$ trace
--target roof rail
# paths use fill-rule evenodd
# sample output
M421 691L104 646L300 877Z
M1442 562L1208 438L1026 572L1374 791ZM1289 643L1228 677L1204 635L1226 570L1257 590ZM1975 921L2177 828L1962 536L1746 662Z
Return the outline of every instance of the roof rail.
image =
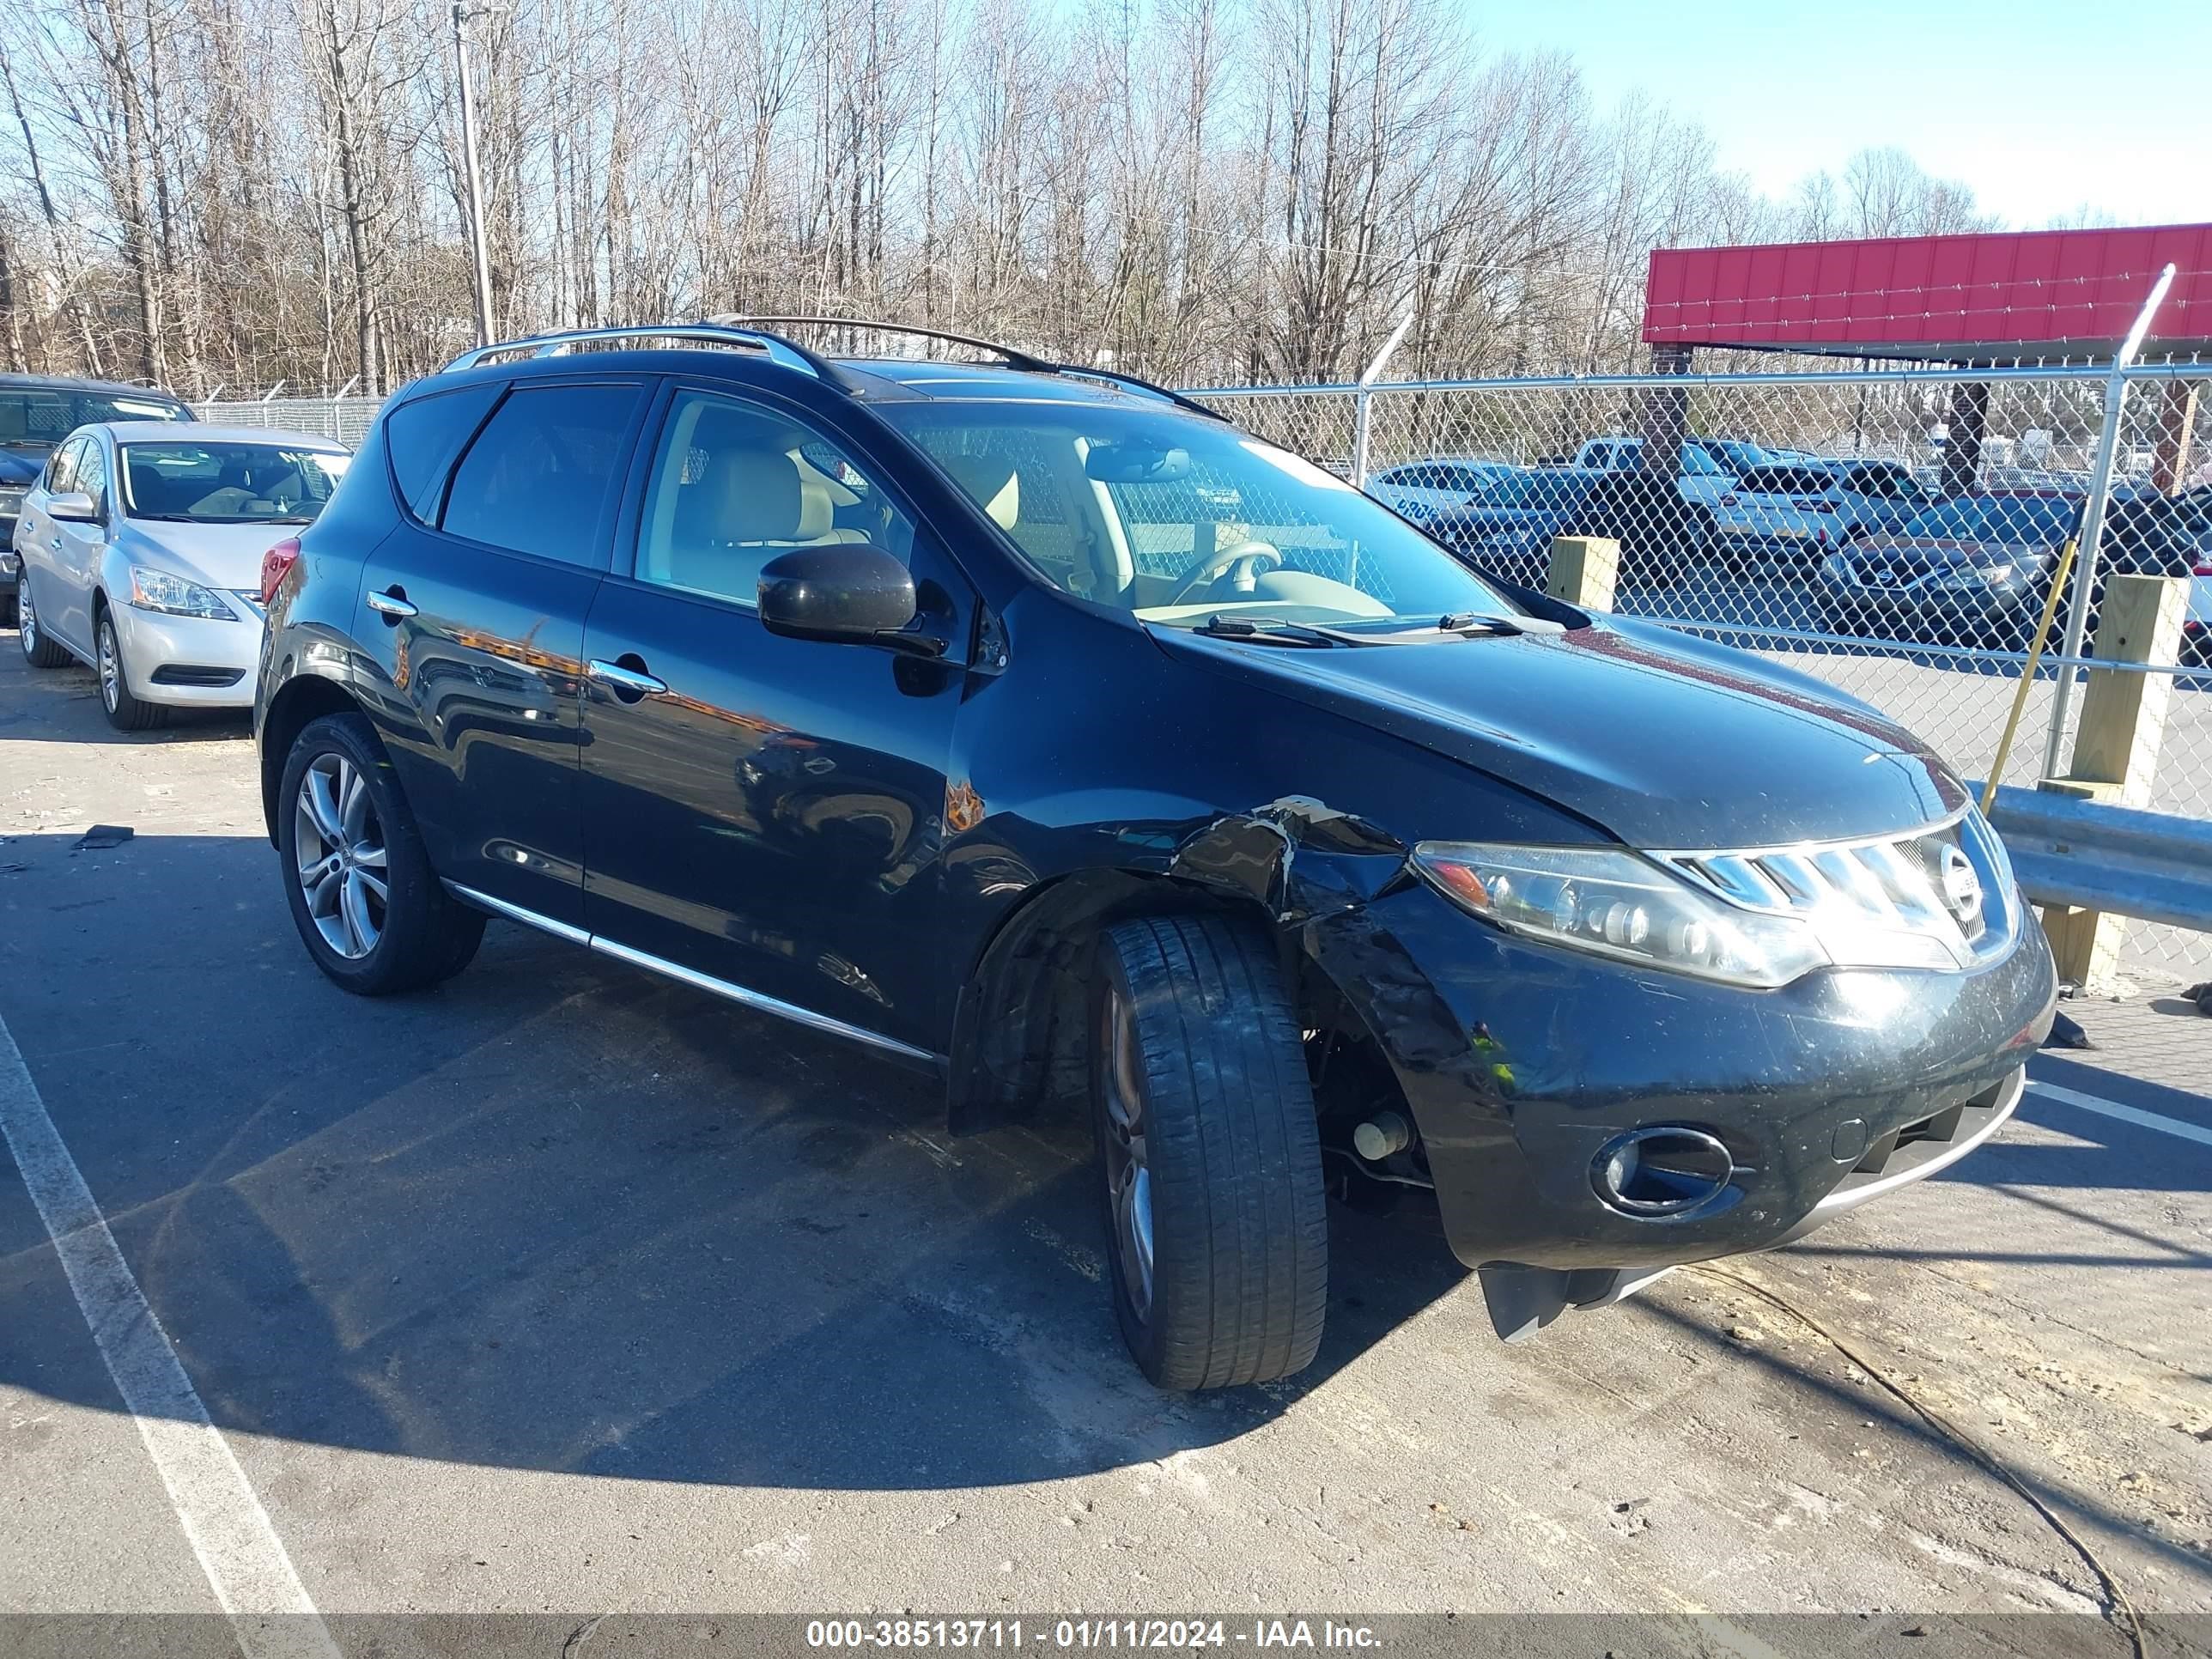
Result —
M714 319L742 325L760 325L778 327L801 325L830 326L906 335L951 343L994 354L1009 367L1026 372L1068 375L1089 379L1156 396L1184 409L1218 420L1225 418L1218 412L1181 393L1130 374L1107 369L1060 363L997 342L929 327L851 318L817 316L750 316L731 313Z
M1226 421L1228 417L1207 405L1183 393L1126 373L1102 368L1060 364L1058 372L1078 377L1092 379L1160 398L1186 410L1218 421Z
M720 319L743 326L763 325L770 326L817 325L913 336L954 343L992 353L1012 368L1028 372L1056 373L1059 365L1003 343L930 327L850 318L819 316L745 316L732 313Z
M629 339L687 340L757 350L776 362L830 381L839 378L831 366L813 351L768 331L735 325L732 319L712 318L693 324L619 325L549 331L475 348L455 357L439 372L448 373L475 368L497 356L520 352L534 357L561 356L580 343Z

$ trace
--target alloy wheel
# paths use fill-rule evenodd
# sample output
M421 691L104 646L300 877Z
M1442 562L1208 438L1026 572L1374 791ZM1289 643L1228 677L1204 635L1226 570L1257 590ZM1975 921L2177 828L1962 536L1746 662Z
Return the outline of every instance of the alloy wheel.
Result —
M32 601L27 573L18 575L18 617L19 644L25 656L29 658L36 652L39 642L37 623Z
M317 757L302 776L295 805L295 852L297 876L310 918L330 948L345 960L360 961L374 951L385 927L388 895L387 855L382 831L362 774L347 756L331 751Z
M122 690L122 682L118 646L112 620L103 617L100 627L98 642L98 672L104 705L111 715L119 708Z
M1106 994L1104 1091L1107 1135L1103 1155L1115 1243L1132 1310L1140 1322L1149 1322L1153 1292L1154 1260L1153 1212L1147 1146L1144 1072L1133 1018L1124 993L1113 988Z

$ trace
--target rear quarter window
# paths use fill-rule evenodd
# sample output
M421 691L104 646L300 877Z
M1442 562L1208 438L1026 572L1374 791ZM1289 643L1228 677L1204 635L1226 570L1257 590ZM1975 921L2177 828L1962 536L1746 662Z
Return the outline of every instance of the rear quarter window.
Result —
M395 408L385 421L385 443L394 484L401 501L413 516L425 522L435 522L443 482L459 451L479 425L504 386L495 382L415 398Z

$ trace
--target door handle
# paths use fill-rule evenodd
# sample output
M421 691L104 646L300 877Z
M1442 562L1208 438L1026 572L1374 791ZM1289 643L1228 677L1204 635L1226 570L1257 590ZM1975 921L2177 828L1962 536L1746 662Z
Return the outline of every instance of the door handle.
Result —
M405 598L404 588L395 585L384 592L372 592L366 595L365 602L369 608L385 617L388 623L395 624L400 619L415 617L418 614L417 607Z
M617 696L633 702L648 695L664 694L668 689L665 682L645 672L641 659L632 656L628 659L639 665L634 668L622 663L593 659L587 661L586 671L589 678L608 685Z

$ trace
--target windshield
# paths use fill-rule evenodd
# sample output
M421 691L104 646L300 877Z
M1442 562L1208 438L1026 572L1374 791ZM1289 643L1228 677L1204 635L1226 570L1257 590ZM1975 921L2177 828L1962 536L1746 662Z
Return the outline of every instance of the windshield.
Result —
M308 522L320 513L351 460L349 454L272 443L231 442L133 443L123 446L124 496L127 515L137 519L208 523Z
M0 386L0 447L43 450L52 448L78 426L91 423L137 420L187 421L191 413L180 404L159 395L82 392L52 386Z
M1567 506L1579 501L1589 487L1589 478L1559 473L1531 472L1500 478L1479 497L1480 505L1504 508L1547 508Z
M2063 497L2039 498L1959 498L1948 500L1917 514L1905 525L1902 533L1907 537L1954 538L2014 544L2053 544L2070 532L2076 511L2075 504Z
M883 404L881 412L908 433L1009 536L1040 573L1071 594L1128 609L1146 622L1196 628L1215 615L1249 614L1314 624L1463 613L1514 614L1510 603L1435 544L1340 478L1291 453L1212 421L1166 411L1110 405L919 402Z

